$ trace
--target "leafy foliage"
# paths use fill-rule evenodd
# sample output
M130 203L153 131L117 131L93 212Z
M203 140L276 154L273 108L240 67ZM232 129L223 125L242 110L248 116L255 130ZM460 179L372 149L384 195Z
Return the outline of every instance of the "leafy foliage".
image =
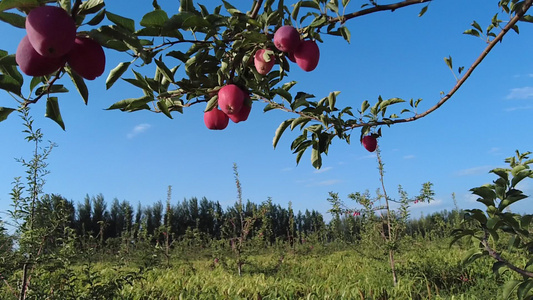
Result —
M126 111L151 110L173 119L174 112L183 113L186 107L203 103L208 111L217 104L217 90L228 83L236 84L253 95L251 100L265 103L264 111L275 109L290 112L296 116L283 122L276 131L273 143L274 148L287 128L297 129L302 133L290 144L298 163L306 150L311 149L311 163L316 169L321 167L323 154L328 154L329 146L336 137L349 143L353 129L361 128L361 137L373 131L380 135L380 126L413 121L429 114L448 100L469 76L478 63L474 63L452 90L433 107L422 113L415 111L421 99L408 101L401 98L379 99L372 104L365 100L357 112L351 107L337 107L336 99L341 92L335 91L317 101L315 96L295 89L296 81L288 80L291 67L286 54L276 49L272 41L273 33L284 24L296 26L302 38L321 42L323 34L341 37L350 43L351 35L346 21L365 15L382 11L393 11L400 8L430 2L430 0L409 0L383 5L370 0L356 11L352 1L297 1L291 5L283 1L254 1L248 12L242 11L226 0L220 5L204 5L190 1L180 1L179 13L171 15L153 0L153 10L144 14L140 20L134 20L106 10L104 0L75 1L55 1L75 18L77 26L83 25L89 29L78 33L92 38L110 50L123 53L126 58L110 71L106 80L106 89L111 88L120 78L140 91L140 96L118 100L107 109ZM42 98L47 98L47 116L65 129L56 94L68 92L60 82L64 74L68 74L86 105L90 94L83 79L67 66L48 76L33 78L30 85L31 94L26 98L22 92L24 78L17 69L14 55L0 50L0 88L17 98L22 108L37 102ZM517 20L530 22L533 18L526 14L532 0L522 1L499 0L498 5L511 20L506 27L502 28L503 21L497 13L484 31L476 20L465 33L484 37L491 47L482 53L481 60L510 28L518 33ZM43 2L38 0L18 1L2 0L0 4L0 20L16 27L22 28L26 13ZM272 49L277 68L265 76L258 74L253 65L255 51L265 48ZM0 107L0 122L17 108ZM143 66L155 65L155 74L145 74ZM391 111L392 106L408 102L410 107ZM421 9L419 16L423 15L428 9L428 4ZM451 69L450 57L445 60ZM18 12L5 12L17 8Z
M485 211L478 209L466 210L464 217L464 228L454 231L454 242L464 237L469 237L476 242L464 260L467 264L483 256L488 256L495 260L492 269L495 274L500 274L502 269L512 271L522 276L522 280L512 280L507 282L503 292L506 299L515 291L520 299L531 299L533 295L532 287L533 281L533 273L530 268L533 263L533 259L512 261L507 257L514 253L520 253L523 258L530 257L533 250L533 238L531 226L533 215L529 214L522 215L511 211L511 205L528 198L517 186L525 179L533 178L533 171L529 168L533 161L529 156L531 152L521 153L517 151L516 156L507 158L505 162L509 164L509 168L497 168L490 171L498 177L492 183L471 189L472 193L480 197L476 200L486 207Z

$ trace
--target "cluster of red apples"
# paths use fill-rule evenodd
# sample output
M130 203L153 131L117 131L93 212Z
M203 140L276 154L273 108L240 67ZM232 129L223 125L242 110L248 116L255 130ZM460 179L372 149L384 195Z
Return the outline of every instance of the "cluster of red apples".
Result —
M236 123L247 120L251 110L252 101L249 96L249 94L236 85L232 84L227 84L218 91L218 104L220 109L216 107L204 113L204 122L207 128L213 130L221 130L226 128L230 119Z
M31 10L26 18L25 25L27 35L22 39L18 46L15 58L22 72L29 76L43 76L48 75L58 70L68 63L72 70L85 79L92 80L103 74L105 67L105 54L100 44L89 38L77 35L75 21L63 8L52 6L41 6Z
M204 113L204 123L208 129L217 130L221 130L226 128L230 119L236 123L246 120L250 114L252 102L248 93L243 90L239 87L233 84L227 84L220 89L218 93L218 105L220 109L216 107ZM291 61L296 62L299 67L308 72L314 70L318 64L320 54L319 49L315 41L309 40L301 40L300 35L296 29L288 24L279 28L274 35L274 45L280 51L284 52ZM274 54L272 50L267 48L256 51L254 55L254 65L258 73L262 75L269 74L275 63Z
M320 54L318 46L314 40L301 40L299 32L293 27L289 25L285 25L276 30L273 41L276 48L286 54L289 60L296 63L301 69L307 72L313 71L318 65ZM271 49L270 48L257 50L254 56L254 64L256 69L259 74L266 75L273 67L275 63L274 56ZM270 56L268 52L271 52Z

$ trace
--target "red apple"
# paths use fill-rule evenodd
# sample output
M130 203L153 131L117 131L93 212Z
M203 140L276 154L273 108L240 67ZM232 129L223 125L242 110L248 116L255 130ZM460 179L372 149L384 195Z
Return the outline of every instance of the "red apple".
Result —
M207 128L213 130L221 130L226 128L229 122L229 119L227 115L216 107L211 110L204 113L204 122Z
M300 36L297 30L293 27L289 25L285 25L276 30L273 41L276 48L281 51L286 52L291 52L296 50L301 41Z
M319 61L320 54L318 46L315 41L307 40L301 42L299 46L294 53L294 57L299 67L303 70L307 72L314 70L317 66Z
M99 43L89 38L83 37L76 37L74 46L67 56L67 61L70 67L77 73L84 78L89 80L93 80L97 77L103 74L105 67L105 54L103 49Z
M61 57L68 53L74 45L74 41L76 34L76 29L75 22L64 9L56 6L41 6L31 10L26 18L25 26L29 40L36 52L45 57Z
M290 52L286 54L287 58L294 63L296 62L294 55L294 53L292 52Z
M233 84L228 84L220 89L218 93L218 104L220 108L225 114L230 115L238 113L241 109L243 105L244 101L244 94L242 90L237 86Z
M267 62L265 59L265 52L267 51L271 51L271 49L260 49L255 53L254 58L254 64L256 69L259 74L264 75L268 74L271 70L273 67L275 63L274 55L272 54L268 55L269 60Z
M229 115L228 116L234 123L238 123L242 121L246 121L251 111L252 105L252 101L247 93L243 91L244 97L244 103L242 107L239 112L235 114Z
M15 59L21 70L25 74L29 76L44 76L56 71L64 65L65 61L65 57L45 57L40 55L32 46L27 36L25 36L18 45L15 56Z
M374 152L376 150L377 146L377 138L372 135L367 135L362 138L362 144L366 150L370 152Z

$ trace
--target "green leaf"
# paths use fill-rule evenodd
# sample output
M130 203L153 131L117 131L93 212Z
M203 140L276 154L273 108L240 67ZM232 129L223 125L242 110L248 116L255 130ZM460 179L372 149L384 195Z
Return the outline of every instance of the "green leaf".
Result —
M194 4L192 0L180 0L179 12L182 12L195 11Z
M292 6L294 6L293 10L291 14L291 16L296 22L297 18L299 12L300 6L301 8L302 1L298 1L297 3Z
M322 15L321 15L317 17L309 24L309 27L319 27L325 25L328 21L326 16Z
M273 140L273 147L276 148L277 144L283 133L290 124L292 123L293 119L289 119L282 122L276 130Z
M144 15L140 23L141 26L150 27L163 27L165 24L169 19L168 15L167 14L164 10L155 10Z
M217 107L218 101L218 95L215 95L207 102L206 107L204 111L205 112L209 111Z
M66 68L67 72L69 75L76 88L81 96L85 104L87 105L88 103L89 92L84 80L80 75L75 72L70 68Z
M473 29L469 29L465 31L462 33L464 34L470 35L478 37L480 36L480 34L477 30Z
M87 0L89 1L84 1L80 6L78 13L78 14L83 15L85 15L95 13L100 11L105 5L104 1L102 0Z
M56 97L48 97L46 106L46 110L45 117L49 118L56 122L63 130L65 130L65 126L63 121L61 115L58 102L58 98Z
M473 23L471 25L480 32L484 32L483 31L480 25L475 21L473 21Z
M473 248L468 251L463 259L462 263L463 265L467 265L473 262L477 259L483 256L483 252L476 248Z
M514 176L511 181L511 187L514 187L525 178L529 177L533 175L533 170L529 169L527 169L519 172L515 175Z
M119 109L123 111L133 111L143 109L150 109L150 107L146 104L154 99L152 98L154 97L146 96L142 96L144 97L136 98L130 98L119 101L110 106L107 110Z
M344 26L343 26L339 28L339 31L343 38L350 44L351 34L348 28Z
M494 263L492 267L492 270L495 275L499 275L499 269L502 269L500 268L505 267L505 263L498 261Z
M106 80L106 89L109 89L124 73L129 67L131 63L132 62L123 62L118 64L118 66L111 70Z
M173 118L170 113L169 108L169 106L166 99L164 99L157 102L157 105L161 112L167 116L168 118L173 119Z
M282 88L278 88L272 91L281 97L286 100L290 103L292 100L292 96L289 92Z
M15 27L24 29L25 27L25 17L14 13L0 12L0 20L9 24Z
M529 292L533 287L533 280L530 278L521 283L519 287L518 288L517 293L518 299L529 299L525 297L528 296Z
M102 21L105 17L106 10L104 9L105 10L100 10L92 19L87 22L88 25L95 26L101 23Z
M127 18L121 16L116 14L111 13L108 11L106 11L106 15L107 19L120 27L125 29L132 33L135 32L135 24L134 20Z
M39 6L40 4L39 0L3 0L1 1L0 2L0 11L3 11L14 8L31 8Z
M340 94L340 91L334 91L336 92L331 92L328 96L328 104L331 112L332 111L333 111L335 107L336 101L336 96Z
M427 5L423 7L419 13L418 17L422 17L427 11L428 9L428 5Z
M449 68L453 70L452 61L452 57L450 56L448 57L446 57L444 58L445 62Z
M6 120L10 113L11 114L14 110L15 112L15 109L3 107L0 107L0 122Z
M1 74L0 75L0 89L7 90L5 91L11 92L17 95L21 95L21 84L19 81L12 77L7 75Z
M302 1L301 6L302 7L314 8L318 10L320 10L320 6L319 6L318 2L312 1Z
M364 114L364 113L370 106L369 102L366 100L365 99L361 105L361 109L360 113L363 114Z
M222 0L223 3L226 10L232 15L238 14L242 14L239 10L228 2L224 0Z
M311 162L314 168L316 169L320 169L322 164L321 154L320 153L319 148L318 141L314 141L313 144L311 155Z
M42 86L38 88L35 92L36 95L38 96L42 94L62 93L67 93L70 91L64 87L64 85L59 84L55 84L51 86Z
M162 58L161 56L159 59L155 59L154 62L156 63L157 67L166 80L170 83L174 83L174 75L172 71L163 63Z
M38 77L33 77L30 83L30 91L33 91L34 88L41 83L42 83L43 79L43 77L36 76Z
M472 188L470 191L474 194L479 196L482 198L477 200L478 201L488 206L493 205L494 205L494 201L496 198L496 193L490 187L486 186L480 186L482 187Z
M521 19L521 21L530 22L528 23L533 23L533 16L529 15L524 15Z
M522 281L516 280L510 280L506 282L503 287L503 297L504 299L508 299L512 296L511 295L516 289L521 282Z

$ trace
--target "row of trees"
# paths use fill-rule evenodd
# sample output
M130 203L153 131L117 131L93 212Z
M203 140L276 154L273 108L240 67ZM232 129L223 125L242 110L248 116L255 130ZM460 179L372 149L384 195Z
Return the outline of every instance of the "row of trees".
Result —
M57 194L46 194L36 203L34 227L39 228L51 228L46 238L57 247L56 241L70 229L81 237L95 237L103 248L110 239L124 238L132 242L140 239L149 241L154 244L162 243L168 234L171 241L188 239L195 235L205 241L228 238L241 235L241 220L252 217L253 221L249 234L251 236L260 236L262 240L271 245L278 240L293 242L296 240L303 243L307 237L316 236L321 242L338 241L352 243L359 239L363 224L363 217L355 213L334 214L330 222L326 222L324 217L319 211L309 210L294 212L290 202L287 208L273 203L271 199L259 204L248 201L242 206L243 219L240 217L238 202L224 210L218 201L211 201L204 197L200 199L195 197L173 204L171 203L169 186L169 198L166 203L160 201L144 206L139 203L135 206L126 200L120 201L115 197L108 205L102 193L92 197L87 195L82 202L76 203ZM407 222L405 232L410 235L425 235L432 232L440 232L444 225L451 228L460 218L460 211L454 210L450 212L445 211L417 219L412 219Z

